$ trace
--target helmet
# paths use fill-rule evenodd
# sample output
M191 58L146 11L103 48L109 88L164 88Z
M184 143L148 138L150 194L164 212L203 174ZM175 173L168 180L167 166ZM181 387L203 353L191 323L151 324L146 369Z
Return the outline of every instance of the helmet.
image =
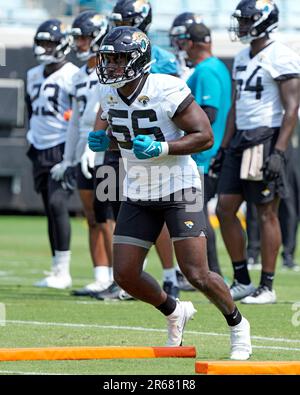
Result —
M67 33L61 21L56 19L51 19L42 23L38 28L36 33L34 37L34 54L38 62L42 64L46 64L59 63L64 60L66 55L70 52L70 38Z
M194 13L187 12L179 14L174 20L169 33L171 47L178 48L178 40L191 40L195 42L207 42L207 43L211 41L210 31L203 23L202 16L194 14Z
M229 29L232 41L239 40L244 43L249 43L254 40L265 36L278 27L279 11L273 0L241 0L232 15L231 25Z
M91 41L90 42L89 48L87 51L81 52L75 44L73 46L77 57L82 61L86 61L90 58L96 55L99 50L101 42L103 38L108 31L108 22L106 17L94 11L84 11L77 16L74 21L72 25L71 31L71 35L76 39L78 37L90 37Z
M100 83L119 88L123 86L127 83L150 71L149 70L151 65L151 46L150 41L145 33L134 27L123 26L113 28L105 37L102 42L97 58L97 72Z
M146 33L152 21L152 9L150 4L148 0L118 0L116 4L113 9L112 13L109 18L112 25L115 26L120 26L124 25L136 27Z

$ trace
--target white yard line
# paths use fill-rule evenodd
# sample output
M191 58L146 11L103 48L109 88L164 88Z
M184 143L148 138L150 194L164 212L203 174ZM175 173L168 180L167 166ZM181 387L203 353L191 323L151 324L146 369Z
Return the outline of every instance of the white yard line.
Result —
M52 322L29 321L15 320L6 320L6 323L11 324L45 326L56 326L74 328L86 328L105 329L126 330L133 331L156 332L163 333L167 331L165 329L151 328L128 326L107 325L93 324L64 323ZM300 339L296 339L276 338L270 337L252 336L252 340L267 341L275 342L292 343L300 343ZM186 330L185 333L188 334L192 334L205 336L228 337L228 334L224 334L220 333L210 332L190 331Z
M294 351L300 351L300 348L285 347L277 346L261 346L256 345L252 346L253 348L260 349L264 349L277 350Z
M0 370L0 374L11 374L28 375L69 375L67 374L62 373L58 373L34 372L30 372L18 371L4 370Z

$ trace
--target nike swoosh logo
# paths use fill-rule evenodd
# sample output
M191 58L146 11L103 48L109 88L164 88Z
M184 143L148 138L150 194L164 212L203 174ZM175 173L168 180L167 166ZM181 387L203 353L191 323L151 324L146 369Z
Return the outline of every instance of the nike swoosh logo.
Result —
M154 146L152 146L145 152L150 153L156 149L156 147Z

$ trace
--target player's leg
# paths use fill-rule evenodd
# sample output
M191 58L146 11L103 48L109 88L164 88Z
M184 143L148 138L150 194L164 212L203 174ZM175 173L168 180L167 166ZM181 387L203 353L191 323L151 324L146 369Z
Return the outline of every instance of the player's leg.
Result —
M292 270L299 271L300 269L294 260L294 255L297 242L297 238L299 203L299 196L300 182L298 160L298 149L294 148L290 148L287 163L287 180L289 191L289 196L281 200L279 207L279 219L281 228L283 249L282 252L282 263L283 267Z
M251 282L247 266L245 233L237 216L238 210L243 201L243 186L240 179L240 173L241 155L237 155L230 152L225 156L218 186L218 201L216 211L220 224L221 231L224 242L232 262L234 273L234 280L230 290L234 300L239 300L248 295L255 289Z
M261 249L262 269L260 283L257 289L250 295L242 300L242 303L254 304L276 303L276 295L273 289L273 283L275 272L276 261L281 244L281 233L279 221L277 213L278 211L279 199L277 196L275 199L268 203L257 205L261 242Z
M299 266L295 263L294 259L294 255L296 246L297 236L298 223L297 206L296 198L297 190L291 190L291 196L286 199L281 200L279 207L279 218L282 235L282 242L283 246L282 257L282 266L285 268L297 271L299 271Z
M55 288L64 289L71 286L72 283L70 273L70 267L71 253L70 249L71 229L68 205L68 200L72 193L72 192L63 188L61 182L54 181L49 175L48 184L49 215L53 223L53 227L55 251L55 259L56 263L55 268L55 274L51 280L48 280L48 286Z
M149 249L157 238L160 233L163 226L164 220L157 211L152 211L149 207L128 201L121 204L121 208L118 217L113 239L114 246L113 261L113 266L114 278L121 288L137 299L156 305L157 301L161 301L162 290L157 281L148 274L143 271L143 263Z
M60 221L61 217L57 221L57 217L53 211L53 207L56 203L60 204L60 198L53 198L53 193L56 187L61 190L64 197L64 203L61 205L65 207L70 193L63 190L60 182L54 182L51 177L50 172L52 166L61 161L64 148L64 144L59 145L45 150L38 150L31 146L28 155L33 163L33 170L35 189L38 193L42 193L42 197L47 217L48 225L48 232L52 253L52 265L51 272L43 279L34 285L44 287L50 287L62 289L71 285L71 279L69 273L69 269L70 253L69 249L70 239L70 227L68 215L63 217L66 218L66 227L64 220ZM68 273L58 279L57 274L61 271L62 267L69 268L63 272ZM61 232L64 232L61 239L59 239ZM59 228L62 221L62 229Z
M121 207L116 226L114 237L114 262L113 260L114 277L117 283L128 293L138 299L151 304L166 316L168 325L168 346L179 346L182 342L183 329L186 323L194 314L195 310L191 302L180 302L171 297L164 291L156 280L147 273L143 271L143 263L149 249L155 241L160 233L165 221L163 213L158 209L147 207L129 202L123 202ZM160 202L154 204L160 205Z
M215 232L211 224L208 211L208 202L215 196L217 188L217 179L210 177L207 173L204 176L204 213L206 218L207 232L207 253L209 269L212 271L217 273L222 276L218 258L216 243L216 237Z
M220 225L223 240L232 262L234 273L234 280L230 288L231 294L234 300L239 300L251 294L255 289L251 281L247 267L246 246L245 234L240 221L237 216L237 212L243 200L242 195L221 195L218 196L217 213Z
M167 227L164 225L162 230L155 244L156 250L160 259L161 264L163 269L163 288L165 292L176 299L179 295L179 289L176 274L176 270L174 266L173 247Z
M47 188L41 190L41 195L45 212L47 219L47 224L48 236L50 244L51 251L53 259L54 259L55 255L54 234L54 229L52 217L50 217L49 212L49 203L48 192Z
M49 214L48 186L49 166L46 166L44 159L43 150L38 150L31 145L27 153L28 158L32 161L32 171L34 183L34 188L37 193L41 195L44 208L47 219L47 223L48 237L50 245L52 258L51 273L54 269L55 265L55 255L54 234L54 230L53 223L52 219Z
M88 284L81 289L73 291L72 294L76 296L89 296L97 292L100 292L108 288L112 282L112 268L111 261L109 261L106 252L104 240L104 236L105 232L111 232L109 222L97 223L94 210L94 193L93 189L80 189L79 192L81 200L83 205L84 213L88 223L89 243L90 254L92 259L94 274L94 281Z
M259 263L260 247L260 238L257 211L255 204L251 203L247 203L246 220L247 244L247 262L249 270L254 269L261 269L261 264Z
M191 210L193 203L191 200L184 197L182 202L172 206L166 212L166 222L172 238L174 242L175 253L179 264L182 271L190 283L207 297L223 314L229 326L231 337L231 359L248 359L252 351L250 337L250 327L248 321L242 317L239 311L235 305L229 290L222 277L216 273L209 270L207 259L206 230L205 217L203 211L199 210Z

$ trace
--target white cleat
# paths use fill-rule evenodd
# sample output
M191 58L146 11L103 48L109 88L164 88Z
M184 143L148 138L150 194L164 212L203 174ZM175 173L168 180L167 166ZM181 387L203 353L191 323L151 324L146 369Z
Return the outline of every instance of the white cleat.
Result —
M252 350L250 334L250 324L246 318L242 317L241 321L237 326L230 327L231 335L230 333L231 347L231 351L230 360L239 360L243 361L248 360L252 353Z
M236 279L230 287L230 292L232 297L234 301L238 301L238 300L242 299L251 294L255 291L255 288L252 283L251 283L247 285L239 283Z
M265 286L260 285L252 294L246 297L241 300L241 303L246 304L272 304L276 303L276 295L275 290L269 290L269 288Z
M198 311L193 306L192 302L186 301L181 302L177 299L177 305L175 311L171 315L167 316L168 328L168 338L166 346L172 347L181 346L183 338L183 332L186 324L189 320L193 318L194 314Z
M91 283L80 289L71 291L73 292L70 293L75 296L93 296L93 294L101 292L105 290L110 286L112 282L106 282L96 281L92 283Z
M65 289L71 287L72 285L72 280L70 276L71 275L51 275L35 283L34 285L38 287L49 288L61 289Z

